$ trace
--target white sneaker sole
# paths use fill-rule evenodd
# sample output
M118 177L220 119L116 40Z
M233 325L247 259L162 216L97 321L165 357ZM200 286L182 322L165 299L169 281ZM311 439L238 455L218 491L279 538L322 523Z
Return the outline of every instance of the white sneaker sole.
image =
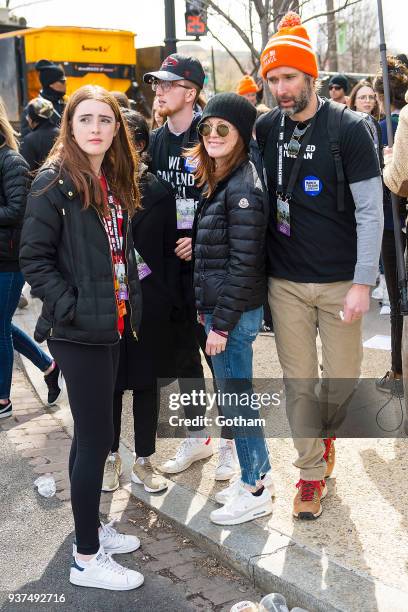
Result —
M197 454L186 463L181 466L174 467L170 466L163 465L159 467L160 471L164 473L173 474L179 473L189 468L194 462L208 458L212 456L214 452L211 447L206 447L198 454Z
M0 419L3 418L11 417L12 415L12 411L7 411L9 412L0 413Z
M160 492L168 488L168 484L167 483L159 488L152 488L148 487L132 470L131 477L131 481L136 484L142 485L144 486L144 490L149 493L155 493Z
M273 510L273 506L271 501L267 501L262 505L249 511L241 516L235 518L223 519L219 519L210 517L210 520L214 523L220 525L236 525L257 519L267 515L272 514Z
M103 589L108 590L121 591L132 590L141 586L144 582L144 577L141 575L140 579L135 583L131 585L119 586L92 579L86 579L74 574L70 574L70 583L71 583L77 586L90 587Z

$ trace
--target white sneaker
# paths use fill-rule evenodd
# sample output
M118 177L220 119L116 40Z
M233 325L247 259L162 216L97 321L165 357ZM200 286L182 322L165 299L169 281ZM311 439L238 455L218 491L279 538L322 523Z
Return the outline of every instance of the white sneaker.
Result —
M240 490L243 486L240 476L238 476L232 480L230 485L216 494L215 499L218 503L222 504L226 504L238 494ZM270 491L271 497L275 497L275 488L274 484L272 480L272 475L270 471L264 476L263 482L263 486Z
M219 446L219 458L215 473L215 480L219 481L228 480L239 472L239 464L236 452L235 444L234 440L229 440L221 438Z
M260 496L255 496L242 485L239 489L238 494L228 501L225 505L218 509L211 512L210 518L213 523L221 525L236 525L273 513L273 508L272 499L269 490L265 488Z
M381 300L384 298L384 293L388 291L387 290L385 278L384 274L381 274L378 286L372 291L371 297L374 299Z
M99 543L107 554L123 554L133 552L140 547L140 540L135 536L122 534L118 533L113 526L116 521L114 519L106 525L101 522L101 527L99 530ZM75 543L73 543L73 555L77 555L77 547Z
M143 575L136 571L128 569L116 563L109 554L105 553L102 546L101 546L98 552L90 561L86 562L79 560L74 555L70 572L70 582L75 585L121 591L135 589L142 585L144 581Z
M211 437L206 438L186 438L180 445L177 450L175 457L167 461L159 467L160 471L167 473L178 473L183 471L192 465L196 461L210 457L214 453Z

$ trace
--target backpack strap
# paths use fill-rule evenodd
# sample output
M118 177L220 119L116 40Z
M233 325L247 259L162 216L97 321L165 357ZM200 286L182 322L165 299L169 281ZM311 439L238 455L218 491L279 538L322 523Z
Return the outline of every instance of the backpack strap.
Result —
M341 155L340 140L340 133L342 117L346 109L346 105L330 101L329 102L327 127L331 151L334 159L337 181L337 210L340 212L344 212L345 208L344 198L345 190L345 178Z

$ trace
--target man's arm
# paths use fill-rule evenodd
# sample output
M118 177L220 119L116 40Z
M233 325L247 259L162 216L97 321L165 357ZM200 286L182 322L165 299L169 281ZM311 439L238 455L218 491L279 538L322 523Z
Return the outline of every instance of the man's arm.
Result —
M350 184L350 187L355 204L355 215L357 226L357 259L353 283L363 285L374 285L375 287L383 232L383 190L381 177L380 176Z

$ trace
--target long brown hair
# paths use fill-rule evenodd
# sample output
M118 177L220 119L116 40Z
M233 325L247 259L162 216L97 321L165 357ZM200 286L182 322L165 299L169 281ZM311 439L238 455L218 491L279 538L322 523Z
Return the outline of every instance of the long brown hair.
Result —
M390 103L397 109L401 109L406 105L405 97L408 87L408 69L404 64L395 57L389 56L387 59L387 65L390 90ZM376 93L382 96L384 95L384 86L382 73L380 71L375 78L373 86Z
M354 87L351 92L349 102L349 106L351 110L356 110L356 102L357 94L362 87L367 87L371 89L375 95L374 86L368 81L361 79ZM378 101L376 95L375 98L375 103L373 108L371 114L374 119L378 120L380 115Z
M115 121L120 124L119 129L103 159L102 168L110 187L124 209L127 209L131 216L140 206L140 195L138 183L138 173L139 157L135 149L125 121L122 116L117 100L112 94L100 86L87 85L76 90L69 100L64 112L59 136L43 166L52 166L58 168L58 176L56 180L64 173L68 174L81 197L84 208L94 205L102 214L107 214L108 210L103 191L99 179L92 168L91 164L87 155L77 144L72 133L72 122L74 114L79 104L85 100L96 100L108 104L114 113Z
M0 144L0 146L7 146L13 150L18 151L18 144L16 138L17 135L8 119L7 112L3 101L0 96L0 133L4 138L4 143Z
M194 173L198 188L204 186L203 195L208 198L212 196L216 188L218 183L229 176L235 168L239 166L244 160L248 159L248 152L240 135L238 135L238 140L235 147L225 165L223 165L222 170L217 172L215 160L209 156L206 150L202 139L194 146L183 153L184 157L192 158L196 165L196 169Z

